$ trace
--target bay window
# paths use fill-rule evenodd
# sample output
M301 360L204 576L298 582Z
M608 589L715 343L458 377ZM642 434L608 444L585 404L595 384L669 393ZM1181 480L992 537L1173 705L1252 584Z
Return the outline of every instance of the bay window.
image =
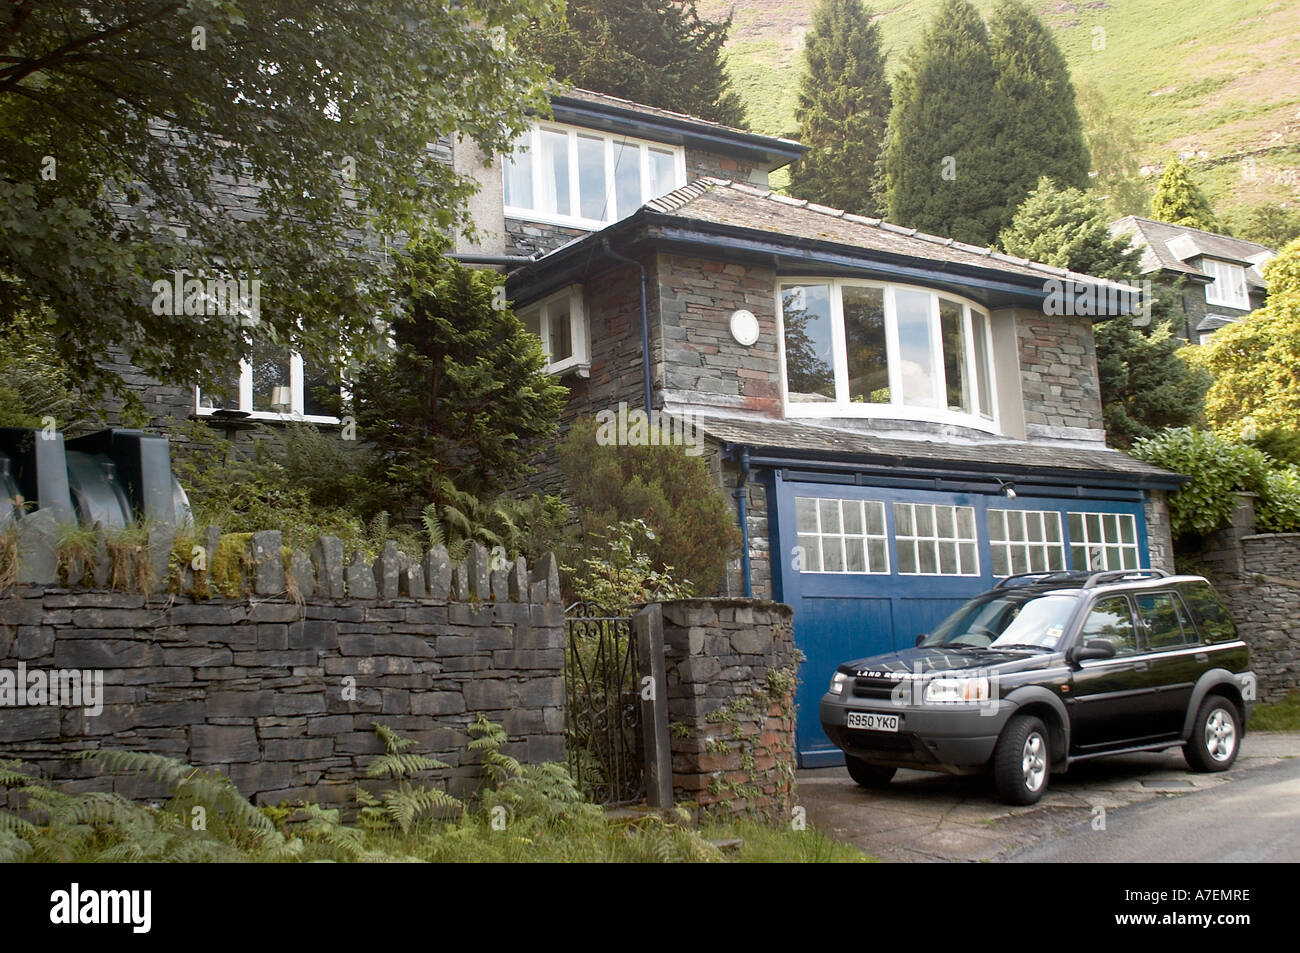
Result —
M503 161L504 212L511 217L585 227L599 227L629 215L646 202L685 185L685 160L682 148L549 123L536 125L522 134Z
M781 283L777 297L782 326L786 408L789 416L887 416L967 423L983 429L996 429L991 333L988 313L971 303L949 295L916 287L850 280L800 280Z

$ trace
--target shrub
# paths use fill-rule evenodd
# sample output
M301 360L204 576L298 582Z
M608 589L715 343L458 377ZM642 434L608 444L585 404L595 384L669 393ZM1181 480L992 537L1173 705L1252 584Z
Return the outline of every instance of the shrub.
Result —
M1138 440L1130 451L1135 457L1190 477L1190 481L1168 497L1172 532L1175 537L1208 534L1228 523L1235 504L1234 494L1239 491L1263 492L1269 459L1257 449L1239 444L1210 432L1192 428L1172 428L1153 437Z
M596 441L594 419L576 422L559 446L559 464L566 477L584 534L607 545L619 537L614 525L631 520L643 520L648 533L644 549L656 569L688 583L696 593L707 594L721 586L728 562L739 550L740 534L728 499L717 486L703 457L687 455L681 446L602 446Z
M586 556L579 567L564 567L571 576L575 598L614 612L623 613L638 605L649 602L685 598L694 595L694 587L689 580L678 580L671 565L656 566L646 550L657 538L642 519L618 522L607 529L603 547L593 556Z

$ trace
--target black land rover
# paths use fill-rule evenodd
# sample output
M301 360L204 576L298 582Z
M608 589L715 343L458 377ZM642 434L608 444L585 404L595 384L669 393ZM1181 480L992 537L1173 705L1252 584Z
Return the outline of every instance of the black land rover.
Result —
M1071 763L1103 755L1182 747L1188 765L1195 771L1223 771L1235 761L1256 694L1248 650L1216 593L1204 578L1154 570L1094 572L1058 572L1015 575L965 604L911 649L840 664L820 705L820 719L827 736L845 752L849 775L864 787L887 784L899 766L966 774L990 769L1000 798L1009 803L1030 804L1041 798L1051 773L1065 771Z

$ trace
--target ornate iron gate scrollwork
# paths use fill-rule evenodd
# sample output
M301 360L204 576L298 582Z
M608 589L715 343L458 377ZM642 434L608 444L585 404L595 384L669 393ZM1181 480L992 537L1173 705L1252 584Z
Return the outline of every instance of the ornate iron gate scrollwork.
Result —
M645 797L644 754L640 700L640 672L636 638L630 617L612 615L589 603L574 603L566 612L566 747L569 770L585 794L598 803L615 804L639 801Z

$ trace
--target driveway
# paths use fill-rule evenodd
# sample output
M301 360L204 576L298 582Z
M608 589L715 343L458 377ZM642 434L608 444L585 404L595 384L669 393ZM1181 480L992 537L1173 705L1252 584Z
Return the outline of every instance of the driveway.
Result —
M866 790L855 785L842 767L797 771L799 804L807 809L808 820L833 838L849 843L886 862L1000 861L1033 847L1044 839L1081 825L1106 824L1109 829L1114 809L1163 800L1174 800L1194 792L1236 783L1256 769L1300 756L1300 732L1249 733L1234 768L1221 774L1194 774L1188 771L1180 751L1126 755L1078 764L1064 777L1053 777L1047 794L1035 806L1011 807L997 802L990 783L982 777L956 777L901 769L885 790Z

